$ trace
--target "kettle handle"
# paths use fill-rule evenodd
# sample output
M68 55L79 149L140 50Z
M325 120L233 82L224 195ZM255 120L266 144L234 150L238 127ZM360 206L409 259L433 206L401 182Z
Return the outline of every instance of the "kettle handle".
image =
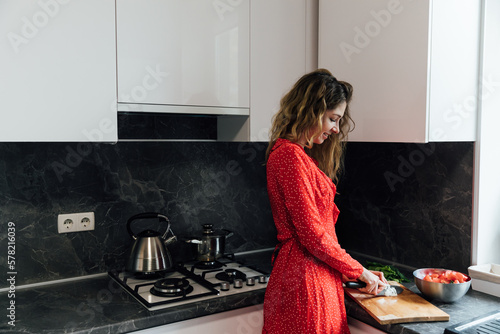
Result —
M170 223L167 217L159 213L149 212L145 212L147 213L143 213L137 214L128 219L127 224L127 230L131 237L136 241L137 237L133 232L131 228L131 224L133 220L141 219L158 218L161 222L162 220L168 223L168 224L170 228Z

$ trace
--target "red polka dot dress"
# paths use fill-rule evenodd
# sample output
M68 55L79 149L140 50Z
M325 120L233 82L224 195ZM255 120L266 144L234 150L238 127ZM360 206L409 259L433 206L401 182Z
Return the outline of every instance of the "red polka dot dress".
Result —
M316 161L307 155L301 146L285 139L278 139L272 149L267 164L267 186L274 220L277 229L280 249L275 261L266 291L264 306L264 324L263 333L274 334L278 333L289 334L350 333L347 324L342 283L342 274L353 279L362 275L363 267L340 247L335 232L335 225L339 212L334 202L336 188L332 181L317 166Z

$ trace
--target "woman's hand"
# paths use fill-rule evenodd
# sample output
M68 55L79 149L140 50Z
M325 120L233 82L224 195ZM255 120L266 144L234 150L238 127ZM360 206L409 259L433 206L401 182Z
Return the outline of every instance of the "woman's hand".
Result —
M384 276L383 272L375 271L371 271L364 268L363 272L358 280L362 281L366 283L366 287L359 289L361 291L376 295L384 289L388 283Z

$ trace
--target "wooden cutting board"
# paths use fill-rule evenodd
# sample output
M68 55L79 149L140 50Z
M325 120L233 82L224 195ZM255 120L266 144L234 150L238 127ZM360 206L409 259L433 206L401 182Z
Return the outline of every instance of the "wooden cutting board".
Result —
M449 321L449 315L418 295L414 293L399 283L394 282L390 282L391 285L399 285L404 289L402 293L394 297L376 296L363 293L356 289L346 288L344 290L351 298L371 315L375 319L381 324L389 324L415 322Z

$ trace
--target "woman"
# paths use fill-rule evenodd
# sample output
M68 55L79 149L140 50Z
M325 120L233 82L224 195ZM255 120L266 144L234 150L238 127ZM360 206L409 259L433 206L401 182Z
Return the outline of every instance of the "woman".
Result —
M279 112L274 116L269 146L266 155L267 185L273 216L278 233L277 255L273 257L273 270L269 280L264 303L264 324L263 333L304 334L311 333L350 333L347 324L342 283L343 279L357 279L368 283L364 291L375 294L381 291L387 282L381 272L370 272L345 252L339 245L335 232L335 225L339 212L334 202L336 187L332 180L337 181L346 136L350 129L351 120L348 105L352 97L352 85L339 81L327 70L321 69L303 76L282 99Z

